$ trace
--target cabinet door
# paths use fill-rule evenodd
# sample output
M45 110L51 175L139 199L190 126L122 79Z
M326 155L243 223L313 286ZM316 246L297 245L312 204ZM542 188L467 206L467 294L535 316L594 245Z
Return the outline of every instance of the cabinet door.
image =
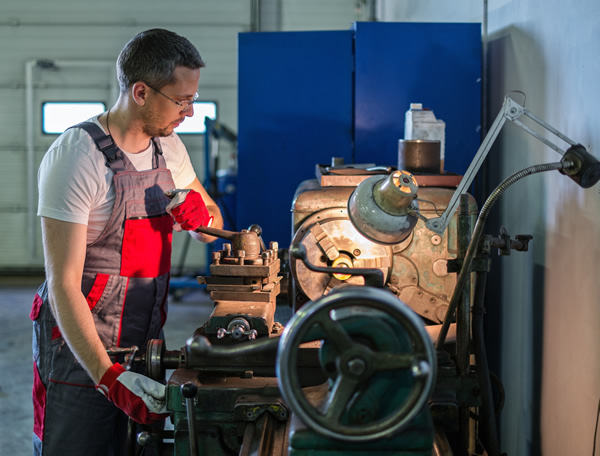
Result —
M291 238L291 208L296 188L303 180L315 178L315 164L330 163L332 156L343 157L348 164L352 161L352 82L353 52L352 31L245 33L239 34L238 162L237 211L238 230L254 223L262 225L264 242L278 241L282 248L289 246Z
M404 114L411 103L422 103L424 108L431 108L438 119L446 122L445 170L463 175L480 145L481 89L481 26L477 23L355 23L355 159L357 163L375 161L380 165L397 165L398 140L404 138Z

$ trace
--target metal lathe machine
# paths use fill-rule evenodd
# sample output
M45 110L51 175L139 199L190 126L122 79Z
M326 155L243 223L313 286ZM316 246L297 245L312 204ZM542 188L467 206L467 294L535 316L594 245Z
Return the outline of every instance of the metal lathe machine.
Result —
M130 430L131 455L152 448L159 455L289 455L293 456L380 455L500 455L494 417L501 402L494 393L483 341L483 295L490 252L527 251L530 236L483 235L482 230L491 206L509 185L530 174L558 169L585 189L600 181L600 163L584 149L508 98L464 176L422 172L418 165L406 170L376 166L317 165L314 179L300 183L292 204L292 241L288 250L262 240L259 226L236 232L200 227L200 231L225 239L222 249L213 253L209 276L199 277L215 305L212 314L179 350L167 350L163 340L150 340L144 355L132 360L145 363L147 375L160 381L168 370L175 370L167 381L167 403L173 430ZM560 162L526 168L503 181L480 208L466 191L506 119L516 123L562 155ZM529 117L570 145L565 151L523 126L518 119L523 115ZM291 319L277 322L281 308L291 309Z

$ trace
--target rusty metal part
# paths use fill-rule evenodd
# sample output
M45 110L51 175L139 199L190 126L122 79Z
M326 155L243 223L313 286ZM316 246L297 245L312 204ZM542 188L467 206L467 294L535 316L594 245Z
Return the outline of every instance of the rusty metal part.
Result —
M232 241L233 251L244 251L247 259L251 260L259 258L261 251L261 244L262 240L257 233L257 230L241 230L241 232L236 232L208 227L199 227L194 231Z
M442 326L441 323L437 325L429 325L425 326L425 329L434 343L436 342ZM452 342L456 341L456 323L452 323L449 328L448 335L446 340Z
M325 174L317 173L318 182L324 187L349 187L353 188L369 177L374 174L350 175ZM424 187L428 186L433 187L444 187L455 188L460 184L462 177L461 175L451 174L420 174L415 176L415 178L419 187Z
M448 306L447 302L437 298L434 294L430 293L426 290L415 286L409 286L401 289L399 295L400 299L411 307L414 311L428 319L441 324L445 316Z
M349 221L345 208L353 187L320 187L317 181L304 181L298 189L292 209L294 233L293 244L300 243L306 247L308 260L316 266L333 265L323 248L325 236L318 241L313 234L315 224L326 234L326 238L336 249L351 258L354 267L379 267L386 275L386 285L419 314L432 322L440 323L443 319L456 283L456 275L448 271L448 264L457 258L460 247L457 232L457 217L453 218L448 230L441 235L431 233L420 219L411 235L401 242L390 247L376 244L359 235ZM340 280L332 275L312 272L292 258L290 264L294 305L299 307L309 300L314 300L336 288L346 284L363 285L362 278L354 276L346 280ZM420 211L429 219L445 209L453 193L452 188L438 187L420 187L419 191ZM467 205L458 208L468 217L476 217L477 206L473 198L469 197ZM418 289L423 292L422 296L417 294ZM418 182L422 176L416 176Z
M453 217L447 231L441 235L431 233L426 227L424 221L419 221L410 236L400 243L392 246L391 268L386 285L399 297L405 287L404 297L409 305L423 316L435 322L440 322L445 313L456 284L456 275L448 271L448 266L460 256L460 250L464 251L464 241L457 234L457 218ZM306 231L307 226L318 222L322 227L327 227L331 220L340 220L344 214L343 210L353 189L349 180L344 180L349 176L334 176L338 179L335 184L344 186L321 187L318 181L306 181L301 184L296 193L292 209L295 240L300 238L307 249L309 260L316 265L325 265L328 260L313 240L311 243ZM432 178L430 183L439 187L423 187L419 189L420 210L428 219L437 216L445 210L454 192L451 187L461 181L459 176L415 176L420 186L423 178ZM311 272L301 269L296 269L291 261L294 305L301 305L309 299L315 299L305 294L304 286L312 288L315 297L319 288L323 294L345 283L334 277L324 278L316 276L314 281L305 277ZM467 201L456 212L474 220L477 213L477 206L473 198L469 196ZM417 292L408 294L412 287L418 287L431 301L422 302ZM366 179L369 175L357 176ZM451 185L449 179L456 179ZM364 250L357 246L357 250Z
M215 306L211 315L204 327L207 334L214 335L221 339L225 336L229 336L234 340L239 341L249 337L262 336L271 337L274 324L275 301L260 302L228 301L218 301ZM219 331L222 329L226 331Z
M229 240L232 243L223 243L223 249L212 253L212 263L209 268L211 275L197 278L198 283L206 285L206 288L215 304L213 311L205 326L206 333L218 339L227 338L236 341L255 338L259 336L271 337L274 326L274 318L276 297L280 292L280 262L277 242L270 242L268 250L260 236L263 230L257 225L252 225L249 229L237 232L201 227L198 231Z
M289 421L279 421L275 415L271 413L262 413L259 418L247 421L241 446L239 456L263 455L276 456L283 456L288 454L288 445L287 445ZM256 406L263 408L265 403Z
M414 140L400 139L398 146L398 168L414 173L418 173L439 174L441 167L441 142L437 140Z
M303 245L306 250L308 261L315 266L322 267L332 266L337 257L332 259L328 257L323 245L323 240L327 238L327 243L333 245L329 252L335 249L339 255L344 254L344 262L348 269L357 268L378 268L387 278L391 265L391 248L373 243L360 235L352 225L347 216L346 208L333 208L318 212L307 218L295 235L292 241L292 245ZM311 300L315 300L332 289L345 284L361 285L365 282L362 276L353 275L343 280L331 274L312 271L301 261L295 258L290 258L290 267L298 290ZM323 233L319 239L313 233ZM355 256L355 252L359 252L359 257Z

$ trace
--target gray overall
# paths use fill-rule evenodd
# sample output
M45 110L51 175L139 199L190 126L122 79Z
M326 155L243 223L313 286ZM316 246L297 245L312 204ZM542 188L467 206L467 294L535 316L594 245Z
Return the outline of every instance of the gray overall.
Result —
M169 201L164 192L175 187L170 172L166 167L159 141L154 139L153 170L137 171L125 155L96 124L85 122L76 126L85 129L94 140L100 152L105 155L107 166L115 173L113 179L116 195L113 211L109 221L98 239L87 247L82 283L82 290L94 319L97 331L106 348L138 346L143 352L148 339L163 338L162 329L166 319L173 219L164 210ZM122 454L125 442L127 417L95 389L94 383L79 364L61 335L49 305L47 283L38 288L32 307L34 376L33 396L34 412L34 454L90 456L97 455Z

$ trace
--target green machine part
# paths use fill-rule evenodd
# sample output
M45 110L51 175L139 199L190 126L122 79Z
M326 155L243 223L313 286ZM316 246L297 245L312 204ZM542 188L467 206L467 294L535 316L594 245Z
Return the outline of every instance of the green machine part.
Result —
M204 358L188 350L187 358L169 379L167 387L167 404L174 427L174 456L201 455L256 454L261 455L320 456L391 454L429 456L433 450L434 428L431 413L427 405L436 377L436 355L431 341L417 315L389 291L368 287L345 287L305 306L293 316L280 337L216 348ZM193 385L193 394L188 398L184 393L185 385ZM197 436L190 441L190 432ZM243 349L244 345L258 349Z

